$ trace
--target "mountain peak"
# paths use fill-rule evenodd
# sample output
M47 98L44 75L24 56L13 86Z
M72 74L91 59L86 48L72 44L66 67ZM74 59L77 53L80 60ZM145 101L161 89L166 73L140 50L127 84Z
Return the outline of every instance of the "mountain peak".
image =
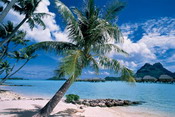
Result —
M143 67L142 65L142 68L153 66L149 63L145 63Z
M149 63L145 63L144 67L145 65L148 66L146 65L150 66L152 64Z
M159 62L152 65L155 67L162 68L163 68L163 65Z
M143 66L136 72L135 76L137 77L141 77L142 78L147 75L157 78L158 78L162 75L168 75L174 78L175 78L175 74L163 67L163 65L159 62L157 63L156 63L152 65L148 63L145 63L144 66Z

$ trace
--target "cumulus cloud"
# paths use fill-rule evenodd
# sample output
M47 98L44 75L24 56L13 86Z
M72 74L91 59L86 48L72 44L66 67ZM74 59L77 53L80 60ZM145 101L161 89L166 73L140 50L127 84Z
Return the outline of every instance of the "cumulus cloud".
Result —
M53 33L55 37L55 40L58 41L70 42L69 38L68 37L68 33L66 29L65 28L64 32L58 32L60 31L56 32Z
M50 4L49 0L43 0L39 5L37 8L36 12L42 12L50 14L52 16L48 16L43 19L46 25L46 29L44 30L43 31L43 27L37 26L36 28L35 26L33 30L30 30L29 25L26 23L20 27L20 29L27 31L27 38L29 38L29 39L37 42L46 41L51 41L56 39L56 40L60 39L62 41L67 40L67 33L65 31L61 31L59 25L56 24L55 17L56 14L52 12L49 11L48 7ZM17 25L20 21L21 22L24 17L23 15L20 15L16 12L12 10L10 10L10 12L5 19L5 21L9 20L13 22Z
M140 23L131 24L127 23L120 26L123 34L124 36L124 42L120 47L124 49L125 51L129 53L129 56L127 57L122 56L122 57L113 52L108 56L112 56L116 58L123 64L133 69L141 66L145 63L148 62L152 63L160 61L161 62L165 62L165 61L160 60L165 56L166 53L166 60L167 64L168 62L172 62L174 58L174 56L171 57L171 55L167 55L166 51L171 51L175 49L175 18L163 17L164 18L147 20L146 22ZM142 32L142 36L140 38L136 37L135 33L140 33ZM132 41L134 40L138 40L136 42ZM141 32L139 29L143 30Z
M145 32L143 36L139 41L140 42L144 43L152 50L154 50L154 47L160 47L162 49L167 50L171 48L175 48L175 18L170 18L164 17L166 18L162 18L158 20L154 19L152 20L148 20L148 21L144 23L143 30L144 28Z

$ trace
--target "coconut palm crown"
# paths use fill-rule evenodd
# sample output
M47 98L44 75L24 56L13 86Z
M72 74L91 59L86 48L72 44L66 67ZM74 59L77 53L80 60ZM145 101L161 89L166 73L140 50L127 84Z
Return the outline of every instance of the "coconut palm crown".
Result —
M113 22L116 18L116 14L124 7L124 3L118 2L109 7L106 11L103 16L99 9L94 6L94 0L87 0L85 4L86 7L82 11L74 7L70 9L66 6L60 1L56 0L55 2L59 12L63 17L66 23L67 23L67 27L68 35L70 42L52 41L41 42L28 47L27 50L32 52L39 49L43 49L48 51L52 50L55 51L63 56L61 63L56 71L56 74L61 77L64 76L70 77L57 92L50 101L46 104L44 108L41 109L39 113L33 117L39 117L48 116L53 109L57 104L63 96L72 83L77 77L81 75L83 68L90 67L98 74L100 67L114 71L116 73L120 73L123 79L129 81L134 81L134 78L132 76L132 71L120 64L120 62L114 59L107 57L106 55L113 51L119 53L128 54L120 48L115 44L110 43L111 41L115 41L115 43L119 43L123 42L123 38L117 25Z
M110 69L118 73L124 73L128 75L127 80L133 81L133 78L128 74L132 74L130 70L120 64L117 60L109 58L110 57L104 56L112 51L120 53L127 54L125 51L120 48L115 44L111 44L110 41L115 41L116 43L123 42L123 38L117 25L112 22L113 18L116 18L114 14L118 13L124 6L124 3L118 2L114 2L116 3L106 10L105 16L101 15L99 10L94 5L94 0L87 0L86 4L86 8L82 12L77 8L72 8L70 9L64 5L61 1L57 0L55 1L58 11L63 17L67 24L67 31L68 29L70 43L67 42L53 41L40 42L29 47L31 51L32 50L44 49L45 50L54 50L62 53L64 56L61 67L59 65L59 73L64 73L64 75L73 75L77 76L81 75L81 70L86 67L89 66L95 69L98 74L99 67Z

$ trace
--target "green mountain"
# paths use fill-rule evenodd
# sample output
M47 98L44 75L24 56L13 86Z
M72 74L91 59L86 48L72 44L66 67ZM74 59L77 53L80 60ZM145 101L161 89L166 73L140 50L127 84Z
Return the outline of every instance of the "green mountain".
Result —
M156 63L152 65L148 63L147 63L143 66L137 71L135 75L137 78L141 77L142 78L147 75L152 76L156 78L158 78L162 75L168 75L174 78L175 78L175 73L173 73L165 68L163 66L161 63Z

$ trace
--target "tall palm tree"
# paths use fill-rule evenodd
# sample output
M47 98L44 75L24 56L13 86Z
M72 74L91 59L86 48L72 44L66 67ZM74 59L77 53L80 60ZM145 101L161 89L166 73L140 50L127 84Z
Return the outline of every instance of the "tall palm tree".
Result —
M0 22L1 24L3 20L6 16L10 10L15 4L18 0L12 0L9 2L6 0L0 0L1 1L9 4L5 7L5 8L0 15Z
M119 28L114 24L114 20L115 16L124 6L124 4L120 2L115 2L106 12L105 16L102 16L99 10L94 5L94 0L87 0L86 4L86 8L82 12L77 8L72 8L72 11L61 2L57 0L55 2L58 9L61 14L67 23L67 29L69 33L69 38L71 42L67 43L54 41L45 42L41 42L28 47L27 50L30 51L34 51L38 49L43 49L48 51L53 50L64 56L62 60L60 65L57 70L57 74L60 76L64 76L68 77L68 79L50 100L38 113L32 117L47 117L52 111L64 95L68 89L77 77L81 75L83 68L90 67L98 74L99 70L99 67L101 67L112 70L116 73L120 73L123 79L129 81L134 81L132 75L132 71L125 67L120 64L117 60L104 56L113 50L117 53L121 53L128 54L124 50L120 49L117 45L108 43L112 40L116 42L116 43L123 42L123 39L120 32Z
M42 18L47 17L45 16L49 16L49 14L45 13L37 13L35 12L37 7L38 7L39 3L43 0L24 0L26 1L19 2L17 5L13 6L14 10L20 13L21 14L25 15L24 19L15 27L12 33L5 38L5 40L0 43L0 47L1 47L10 40L11 40L11 39L21 26L27 21L27 22L32 30L36 24L42 26L44 30L46 27L43 21L42 22Z

